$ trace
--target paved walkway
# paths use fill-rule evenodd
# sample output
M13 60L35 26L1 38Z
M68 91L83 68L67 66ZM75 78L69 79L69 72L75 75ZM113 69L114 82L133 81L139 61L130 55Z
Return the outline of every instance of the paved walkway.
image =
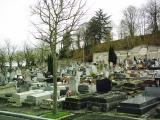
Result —
M77 117L71 120L145 120L147 119L138 118L123 116L115 115L107 113L100 113L96 112L98 113L95 112L91 113L87 113L79 117Z

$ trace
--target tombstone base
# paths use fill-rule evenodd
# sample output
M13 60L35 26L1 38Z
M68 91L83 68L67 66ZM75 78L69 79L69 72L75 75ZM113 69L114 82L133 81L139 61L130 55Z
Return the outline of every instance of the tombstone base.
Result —
M120 103L120 106L118 106L117 111L120 112L128 113L133 114L137 114L141 115L147 112L157 105L158 104L160 103L157 97L153 97L140 95L138 96L134 97L136 98L129 99Z
M118 106L117 108L117 112L119 112L133 114L143 115L144 114L160 103L159 101L156 102L141 108L127 107Z

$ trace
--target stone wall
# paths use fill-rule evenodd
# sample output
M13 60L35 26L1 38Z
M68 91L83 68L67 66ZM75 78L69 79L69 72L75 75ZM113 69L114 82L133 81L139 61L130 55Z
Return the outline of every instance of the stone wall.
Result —
M147 56L148 59L158 58L156 59L160 58L160 46L151 46L141 45L143 46L139 46L127 51L128 50L124 51L115 51L117 55L118 59L118 62L120 62L124 60L127 56L127 54L131 57L129 58L134 58L134 56L137 58L142 58L142 60L145 56L146 54ZM108 50L107 52L95 53L93 55L93 60L94 62L101 61L105 61L105 63L108 63Z

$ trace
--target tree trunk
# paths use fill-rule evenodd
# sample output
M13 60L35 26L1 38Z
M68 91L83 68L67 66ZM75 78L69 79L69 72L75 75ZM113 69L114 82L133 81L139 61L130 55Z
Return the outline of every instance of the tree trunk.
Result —
M9 64L10 71L9 71L11 74L12 66L12 61L10 59Z
M58 112L57 105L57 60L56 53L56 49L52 44L51 48L53 60L53 82L54 86L53 91L53 114L56 114Z

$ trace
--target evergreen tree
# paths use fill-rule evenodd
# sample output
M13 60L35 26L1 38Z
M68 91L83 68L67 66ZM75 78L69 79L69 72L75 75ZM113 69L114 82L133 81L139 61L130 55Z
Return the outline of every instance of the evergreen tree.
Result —
M85 62L92 62L93 61L93 57L94 43L93 37L90 35L89 30L90 29L86 29L86 31L84 33L84 56L83 57L85 58L83 58Z
M109 51L108 59L109 65L111 61L112 62L114 66L115 64L116 66L117 60L117 56L112 46L110 46Z
M99 44L103 41L106 40L104 41L111 39L110 33L111 29L110 24L111 20L110 22L110 16L107 16L107 14L104 14L102 10L103 9L99 9L96 13L96 15L92 17L90 21L89 21L85 31L84 34L84 45L85 57L85 61L91 62L92 60L94 50L94 46L97 44Z
M99 9L96 13L97 14L93 17L91 19L89 22L88 30L89 30L90 35L93 40L95 40L95 42L93 43L97 44L101 43L102 40L106 40L110 39L110 33L111 29L110 25L111 21L110 20L110 16L107 16L107 14L104 14L102 10L103 9Z
M61 50L60 51L60 58L69 58L71 54L69 53L71 53L71 49L70 49L72 41L71 35L70 32L67 31L63 36L62 44L63 46Z

